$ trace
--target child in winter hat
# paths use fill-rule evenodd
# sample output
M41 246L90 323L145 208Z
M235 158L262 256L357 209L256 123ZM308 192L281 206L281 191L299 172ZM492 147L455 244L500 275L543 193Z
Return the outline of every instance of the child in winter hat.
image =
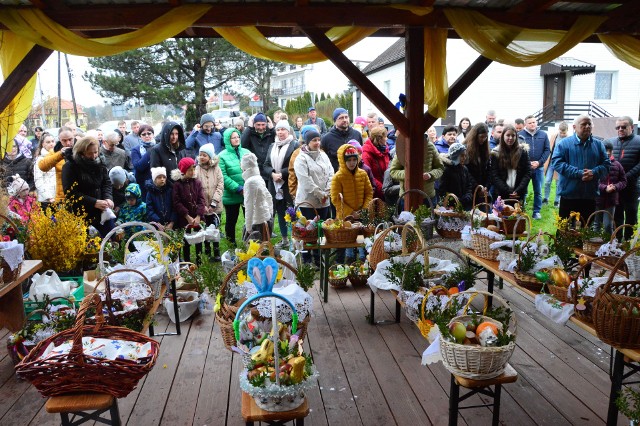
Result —
M30 215L33 210L39 208L39 206L35 197L29 195L29 184L17 174L12 177L12 180L8 187L8 192L10 196L8 206L9 215L25 223L29 220Z
M116 224L120 225L127 222L146 222L147 208L146 203L141 198L141 191L140 186L136 183L130 183L125 189L125 197L126 201L120 207ZM142 230L142 226L138 226L134 227L128 227L125 231L125 237L128 238L134 233Z
M173 170L171 173L174 179L173 190L173 206L177 216L175 229L182 229L199 231L205 212L205 199L202 184L198 179L195 179L195 161L189 157L185 157L178 162L178 170ZM190 263L190 258L191 245L185 241L183 248L183 260ZM196 258L196 263L200 263L202 251L202 243L195 244Z
M176 219L176 214L173 208L172 193L172 187L167 184L167 175L165 167L156 167L151 169L152 180L146 182L147 191L146 195L147 215L147 221L163 232L166 229L173 229Z

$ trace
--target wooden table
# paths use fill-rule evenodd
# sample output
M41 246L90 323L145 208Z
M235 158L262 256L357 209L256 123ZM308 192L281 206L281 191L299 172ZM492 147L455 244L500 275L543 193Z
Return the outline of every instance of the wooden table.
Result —
M264 422L269 425L284 425L286 422L293 421L296 426L304 426L304 418L310 413L306 396L304 402L297 408L293 410L280 412L272 412L263 410L257 406L253 397L242 391L241 408L241 414L247 425L254 425L254 422Z
M618 414L618 409L615 403L623 384L623 380L631 375L640 371L640 366L636 364L640 361L640 350L625 349L612 346L613 353L613 362L610 366L610 373L611 383L609 405L607 417L607 425L613 426L617 424ZM479 257L473 250L464 248L460 252L474 263L482 268L487 272L488 280L488 291L493 293L493 281L496 274L510 285L519 289L535 299L537 293L521 287L517 285L513 274L506 271L499 270L497 261L492 261ZM597 337L596 332L592 325L584 322L572 315L570 321L591 334ZM631 370L628 374L624 373L625 367ZM602 262L602 266L608 265Z
M16 280L8 284L0 289L0 328L5 327L10 331L15 332L23 328L26 317L23 304L23 300L22 283L42 268L42 260L25 260L22 265L20 273Z
M352 243L327 243L322 245L312 244L304 244L304 250L320 250L320 292L323 302L328 303L328 292L329 270L331 263L331 253L333 249L338 249L357 248L364 247L364 243Z

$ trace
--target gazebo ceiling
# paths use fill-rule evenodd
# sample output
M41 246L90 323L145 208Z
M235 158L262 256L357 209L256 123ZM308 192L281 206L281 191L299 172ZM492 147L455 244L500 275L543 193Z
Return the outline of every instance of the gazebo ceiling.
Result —
M462 8L479 11L489 18L501 22L532 29L568 30L579 15L593 15L610 17L599 27L598 33L624 33L632 35L640 34L640 1L634 0L602 1L598 0L564 1L548 0L340 0L321 1L317 0L277 1L246 0L242 1L216 0L201 1L154 0L0 0L0 6L25 7L35 7L42 10L49 18L71 30L88 37L110 36L142 27L177 6L185 4L212 4L212 9L178 37L214 37L218 35L211 27L256 25L264 35L280 37L305 35L299 28L311 26L318 28L326 28L338 26L355 26L379 28L375 35L403 36L406 27L419 26L450 28L450 37L457 37L442 10L446 8ZM407 7L421 8L432 7L433 13L423 14L411 12Z

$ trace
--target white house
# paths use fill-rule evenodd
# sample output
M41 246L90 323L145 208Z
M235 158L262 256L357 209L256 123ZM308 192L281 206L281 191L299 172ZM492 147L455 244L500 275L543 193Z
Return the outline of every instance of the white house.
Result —
M553 109L555 104L558 117L570 119L581 113L587 113L589 107L594 115L630 115L634 120L638 118L640 102L640 71L615 58L601 43L583 43L570 50L562 57L548 64L523 68L513 67L493 62L451 106L446 120L437 120L436 125L458 123L462 117L469 117L472 123L484 121L488 110L495 110L497 117L509 121L539 112L542 122L550 118L553 127ZM400 94L405 92L404 67L404 40L400 39L362 70L374 84L395 104ZM448 40L447 49L448 80L450 85L460 76L477 57L478 53L461 40ZM373 104L358 91L354 97L354 109L360 116L372 111L379 113ZM546 115L542 117L543 107Z

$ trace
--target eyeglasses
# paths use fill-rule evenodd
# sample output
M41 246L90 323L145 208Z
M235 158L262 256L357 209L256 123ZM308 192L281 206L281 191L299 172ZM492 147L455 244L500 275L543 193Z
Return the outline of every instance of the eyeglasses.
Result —
M618 130L624 130L628 127L625 125L624 126L622 125L620 126L616 126L615 129Z
M151 136L154 134L151 132L145 132L140 134L142 135L140 136Z

